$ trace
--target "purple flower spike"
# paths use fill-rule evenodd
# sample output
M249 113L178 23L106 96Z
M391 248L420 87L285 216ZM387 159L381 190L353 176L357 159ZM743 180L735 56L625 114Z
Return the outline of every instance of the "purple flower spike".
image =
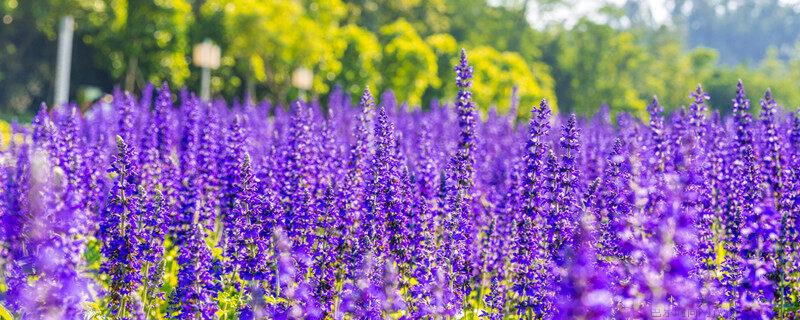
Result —
M101 266L101 271L108 274L109 282L108 301L111 313L123 317L129 314L133 311L124 307L131 307L129 294L136 290L141 283L141 274L140 270L142 262L138 244L140 236L136 227L142 218L141 203L142 190L139 186L139 179L138 172L131 162L132 153L122 137L117 136L117 152L115 160L109 171L116 176L110 192L107 205L102 215L103 219L100 224L99 237L103 244L101 251L105 258Z
M178 282L174 295L171 300L174 308L170 313L170 319L214 319L217 308L214 298L218 290L211 273L211 252L206 244L202 226L197 223L192 223L186 239L181 243L177 260L179 267L177 278Z
M460 131L457 148L449 163L449 171L446 213L444 228L447 234L445 252L449 257L450 268L455 272L455 284L464 296L472 290L469 283L473 273L470 256L476 230L475 222L476 218L473 214L472 207L475 170L475 151L477 140L476 128L477 116L470 90L472 74L472 67L468 65L466 51L462 49L460 63L455 67L457 88L459 88L456 100L456 109Z

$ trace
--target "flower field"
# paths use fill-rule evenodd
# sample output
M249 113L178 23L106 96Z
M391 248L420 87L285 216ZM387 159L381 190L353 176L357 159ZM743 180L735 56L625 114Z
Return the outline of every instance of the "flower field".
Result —
M518 106L512 97L511 114L522 108L531 108L528 122L494 112L479 116L470 90L473 71L463 50L455 71L458 94L454 102L434 103L427 111L412 110L388 92L374 97L367 88L358 102L339 91L332 93L324 107L317 102L297 102L288 107L263 103L203 102L187 91L172 92L167 85L145 90L140 97L117 91L112 101L82 113L72 106L42 108L31 125L13 125L11 143L0 151L0 267L0 313L15 319L727 319L790 319L800 316L800 232L800 115L779 108L769 91L763 95L757 117L740 81L735 99L723 114L708 111L707 96L699 86L688 98L689 106L666 115L655 98L649 108L649 121L602 111L590 119L554 114L546 100L535 106Z

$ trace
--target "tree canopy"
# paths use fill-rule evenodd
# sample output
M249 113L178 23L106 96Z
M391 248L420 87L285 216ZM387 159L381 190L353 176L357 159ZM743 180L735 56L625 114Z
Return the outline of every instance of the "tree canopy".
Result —
M794 44L798 35L788 34L800 20L796 9L777 0L670 0L665 5L671 12L668 22L653 23L652 10L634 0L617 7L607 5L599 13L608 19L581 18L574 25L548 24L534 28L531 23L533 7L542 12L571 5L569 0L430 0L224 0L79 0L35 1L1 0L0 59L10 62L0 65L0 109L4 115L30 114L41 101L51 101L58 21L64 14L76 17L76 32L70 95L74 99L88 85L109 93L114 85L136 92L149 83L169 82L175 86L198 87L200 74L191 61L192 46L208 38L222 47L222 66L211 74L213 95L229 99L246 95L285 104L301 94L291 81L293 72L301 67L313 71L312 97L324 99L337 84L355 98L366 85L381 91L392 89L399 101L408 101L411 107L426 107L434 99L452 99L455 94L452 66L460 47L466 48L475 64L475 99L483 112L494 107L503 113L510 104L512 87L516 87L523 107L547 97L558 110L590 115L605 103L615 112L624 111L643 117L646 103L655 94L668 109L688 104L688 92L701 82L717 100L711 104L725 109L734 92L730 85L740 78L757 91L770 85L781 103L791 107L800 104L800 94L793 89L800 83L800 52ZM742 37L751 37L756 42L744 42Z

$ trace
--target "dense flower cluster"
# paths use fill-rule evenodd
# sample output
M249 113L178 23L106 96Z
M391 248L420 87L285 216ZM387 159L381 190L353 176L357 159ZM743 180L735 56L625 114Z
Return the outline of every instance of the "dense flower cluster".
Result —
M499 319L713 318L798 318L800 187L800 115L780 110L770 91L765 94L756 120L741 82L729 116L708 112L708 95L699 87L690 94L689 106L667 116L655 98L649 108L649 121L644 122L623 113L612 117L605 106L593 119L554 115L547 100L531 108L528 123L491 111L481 116L471 96L472 69L463 51L455 71L458 94L453 104L433 104L423 112L398 103L389 91L376 100L368 88L355 105L340 91L334 92L323 107L317 102L297 102L288 107L270 104L206 102L183 90L176 100L167 85L147 88L139 99L128 93L115 92L112 103L102 103L82 114L73 106L43 108L30 125L16 125L11 145L0 150L0 261L3 272L0 303L19 318L81 319L94 316L124 319L365 319L476 318Z

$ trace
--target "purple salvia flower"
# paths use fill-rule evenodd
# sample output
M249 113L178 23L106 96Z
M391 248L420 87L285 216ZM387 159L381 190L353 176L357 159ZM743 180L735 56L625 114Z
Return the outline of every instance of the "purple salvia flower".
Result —
M668 162L668 168L675 172L682 172L686 167L687 161L685 152L683 152L683 146L686 145L685 139L691 136L691 128L688 124L689 120L689 115L686 107L682 107L672 114L671 121L672 122L668 140L671 160L670 158Z
M688 164L687 169L692 170L699 170L703 162L704 153L702 149L706 141L705 137L707 136L706 129L707 118L706 115L707 111L706 100L710 99L708 94L703 91L699 84L697 89L691 93L689 97L693 100L688 109L688 129L685 133L688 135L684 138L682 145Z
M247 306L242 309L238 317L243 320L249 320L264 319L268 317L269 309L266 301L267 291L260 285L251 282L247 290L252 297Z
M780 207L781 196L784 191L782 178L783 172L782 168L783 164L782 147L780 139L777 130L776 118L777 110L777 102L773 99L771 91L767 90L764 97L761 101L761 112L760 116L764 146L762 162L763 175L770 187L777 204L778 211L782 211Z
M218 163L218 157L224 147L220 145L221 138L219 118L209 107L204 117L204 125L200 128L199 148L197 152L198 178L197 188L202 196L202 211L201 218L206 228L211 229L216 219L215 210L219 206L220 190L220 181Z
M735 138L733 146L733 162L731 188L733 194L731 206L724 217L726 250L731 253L733 258L726 261L727 280L726 280L728 295L732 297L741 279L741 270L737 264L739 259L747 260L752 258L740 253L739 247L741 230L745 221L749 221L754 214L756 206L761 200L763 196L761 188L761 182L751 126L752 119L749 113L750 103L745 94L743 85L740 80L737 86L737 95L733 102L733 107L735 131Z
M541 174L544 179L544 184L543 189L545 196L546 205L544 206L547 211L546 215L546 219L548 243L547 249L549 255L553 258L552 253L554 253L553 249L553 245L557 235L552 230L556 228L560 218L556 211L554 209L558 207L558 199L557 195L559 191L559 177L558 173L559 167L558 159L555 153L552 149L547 150L544 159L544 166Z
M26 241L26 225L36 218L30 210L30 195L31 165L28 144L22 144L17 151L15 169L8 173L7 181L4 181L4 200L6 212L2 217L2 239L5 246L3 253L4 280L9 287L4 300L9 302L8 306L13 309L20 308L21 303L14 300L22 300L20 296L23 288L27 280L27 276L22 269L24 261L14 261L23 259L26 254L24 245Z
M530 265L506 267L517 260L527 259L529 255L518 254L521 250L516 246L525 237L518 234L521 228L517 227L520 216L519 204L522 192L521 184L524 176L523 161L520 156L515 156L513 161L512 170L510 175L506 194L499 200L499 204L493 211L490 222L486 230L486 236L484 240L483 254L484 258L483 272L489 272L489 289L484 298L487 309L482 316L486 316L492 319L501 319L506 312L505 308L508 297L508 286L506 282L514 282L513 272L526 273L517 271L522 267L526 267ZM516 285L516 289L524 289L525 285ZM527 301L520 303L527 305ZM530 252L531 248L525 248ZM522 300L528 298L523 296Z
M366 219L369 223L366 235L369 241L368 246L374 248L374 253L380 257L388 250L394 259L404 262L408 259L406 253L408 236L406 214L411 208L407 198L403 194L403 190L407 190L409 186L402 181L400 163L397 159L395 133L393 124L389 122L385 109L381 107L378 111L378 115L375 127L375 135L376 145L367 185L366 212Z
M218 289L210 272L212 260L211 252L206 244L202 226L197 223L191 223L184 239L179 242L180 248L177 260L179 267L177 278L177 285L173 296L171 300L174 310L170 310L169 319L214 319L217 308L214 298Z
M71 261L72 250L62 245L63 234L56 214L65 217L72 216L60 202L61 193L58 189L57 174L49 162L50 158L44 150L36 148L33 154L28 154L28 146L24 145L18 150L17 167L14 179L8 185L9 206L12 211L2 219L4 224L3 237L9 245L9 251L4 256L4 279L8 288L4 296L4 304L21 318L49 318L54 316L66 319L81 319L85 316L81 305L88 300L88 282Z
M223 227L226 228L233 225L235 217L233 212L235 208L235 202L241 187L241 177L240 166L241 162L244 157L244 132L242 126L242 120L240 116L236 114L233 118L228 129L225 134L225 141L224 152L220 153L219 166L222 171L220 175L221 179L220 184L221 189L220 200L220 215L223 223Z
M790 154L793 159L800 158L800 110L795 112L791 113L791 128L788 134L788 144L789 150L791 150Z
M712 122L708 124L709 140L706 160L702 169L702 173L704 184L698 197L700 201L700 212L701 216L696 219L696 228L699 232L698 238L699 242L697 256L704 277L714 283L718 282L712 272L716 269L716 241L724 230L720 230L725 207L730 193L729 186L730 173L729 142L727 138L725 129L718 124Z
M666 160L668 156L668 144L664 125L663 109L660 105L656 97L653 97L652 103L647 106L650 117L649 125L650 129L650 135L652 154L650 158L651 164L656 170L658 172L664 172L666 168Z
M412 276L422 283L412 289L413 300L409 302L409 310L419 316L426 314L428 307L428 299L433 298L430 290L434 281L433 266L436 261L435 253L436 249L438 232L440 225L441 211L437 204L436 194L437 190L438 173L430 138L428 122L423 122L423 128L418 137L419 150L413 176L413 187L418 191L412 194L414 208L409 211L414 212L418 215L408 220L412 223L410 228L412 235Z
M516 309L523 314L531 311L540 316L550 314L552 293L549 289L549 275L544 270L550 258L547 248L545 229L546 212L544 210L545 195L539 187L544 181L544 159L546 154L550 149L546 141L550 128L550 107L546 100L542 100L538 108L532 110L523 162L524 168L519 194L520 211L515 218L516 252L512 258L518 275L515 281L515 289L520 297L520 306Z
M190 234L192 226L200 219L200 207L198 203L199 194L194 185L190 183L190 179L185 179L181 183L176 192L177 196L177 210L173 211L174 215L170 216L170 234L174 239L175 243L179 245L191 236Z
M607 159L599 187L599 198L596 205L597 215L596 219L599 232L598 241L600 246L598 250L603 259L608 259L612 263L616 263L620 259L625 259L624 255L619 246L620 241L619 236L625 229L632 209L631 207L634 201L632 192L629 187L631 178L628 170L627 159L624 153L624 147L621 140L617 138Z
M314 241L314 236L312 232L316 216L313 211L312 198L314 184L313 175L314 169L312 165L313 160L312 147L312 113L309 107L297 101L294 115L292 116L291 125L283 154L284 161L283 166L283 180L280 189L281 202L284 214L283 223L287 230L288 236L292 239L295 249L303 251L311 247Z
M703 91L702 86L698 85L695 91L692 92L689 97L694 101L690 104L689 111L689 125L693 127L696 130L701 130L705 127L706 121L707 106L705 101L710 99L709 95Z
M372 115L374 111L374 101L368 88L365 89L360 101L360 111L353 134L354 138L354 143L350 149L349 158L342 196L344 203L343 211L340 218L344 224L342 232L345 238L345 268L348 276L354 276L365 254L365 235L360 232L366 226L360 226L365 216L363 203L367 177L369 171L370 147L370 132L369 128Z
M148 82L142 90L139 103L140 111L148 111L150 108L153 101L153 94L155 87L152 82Z
M113 103L117 118L117 128L118 135L122 137L126 141L132 142L135 138L135 103L134 98L130 93L118 91L114 94Z
M95 234L99 227L100 218L99 215L105 202L110 181L106 180L106 170L100 169L108 165L108 155L103 152L105 148L98 145L90 145L85 148L85 160L83 168L81 168L81 172L84 182L83 182L86 193L84 196L85 205L88 211L86 217L87 223L86 227L89 234Z
M593 221L593 215L586 215L577 223L574 240L575 246L565 248L566 269L559 283L556 311L554 319L602 319L610 316L612 307L612 297L606 272L602 269L595 265L595 253L593 247L593 241L591 233Z
M177 220L178 192L179 183L178 178L180 169L172 159L173 147L171 112L173 108L172 96L166 81L160 89L156 98L150 125L153 140L148 142L146 152L152 156L155 163L152 170L145 169L144 173L145 183L148 188L160 187L164 197L168 219L169 232L174 234Z
M109 172L116 175L106 206L103 213L98 234L102 243L101 252L104 257L101 267L101 272L107 274L109 279L108 303L110 311L113 316L124 317L132 311L126 307L126 302L130 302L129 294L136 290L141 282L141 257L139 253L137 227L141 218L139 179L138 173L131 161L132 153L122 137L117 136L117 154Z
M249 154L245 153L242 158L238 170L239 176L236 187L238 191L234 206L232 223L225 226L226 254L231 261L233 268L238 271L243 280L264 279L266 269L264 253L267 249L267 242L263 239L261 230L262 226L259 222L259 207L255 192L256 182L251 170L251 160Z
M159 154L157 136L155 133L158 125L152 112L148 112L145 121L146 130L147 134L143 134L141 138L140 145L142 150L139 155L139 166L141 170L140 174L142 179L143 184L150 186L155 186L157 183L160 175Z
M345 290L342 306L344 311L351 314L356 318L360 319L385 318L402 311L406 310L406 305L399 291L399 276L397 268L390 260L383 265L382 273L378 273L374 264L375 263L370 255L365 261L364 270L361 275L375 275L370 277L363 277L357 280L354 285L349 285ZM402 320L408 317L401 317Z
M380 97L380 103L386 110L388 116L393 119L397 116L398 111L400 111L398 107L398 102L396 96L393 91L390 89L383 92Z
M179 154L179 163L183 179L191 179L187 182L194 184L197 178L197 156L200 140L200 123L202 116L200 108L200 102L195 99L191 99L183 102L186 108L182 110L186 112L184 120L184 125L180 143Z
M166 201L160 189L157 188L153 191L152 196L147 197L143 215L141 218L139 234L140 236L139 251L142 257L143 266L144 300L145 310L152 310L158 301L163 299L162 293L160 292L165 265L164 254L164 242L168 229ZM144 191L143 186L139 190Z
M794 254L790 243L792 236L791 225L794 224L791 210L794 201L791 194L796 191L786 187L792 184L791 178L784 176L791 171L785 170L785 159L781 137L778 133L777 122L776 118L778 110L777 102L773 99L771 91L768 89L760 103L761 107L761 132L763 136L762 165L762 175L765 181L770 187L769 196L774 199L774 206L780 221L779 240L775 247L774 254L770 259L779 281L779 289L774 293L782 301L786 300L787 286L784 280L788 274L786 269L791 269L787 256ZM781 309L779 316L784 316Z
M346 283L342 291L342 297L341 310L345 313L349 314L358 319L375 319L382 318L382 290L376 280L375 262L371 254L367 254L361 267L362 269L359 273L359 277L352 283Z
M341 279L343 268L339 259L344 244L338 231L342 230L337 214L341 211L342 201L336 196L341 194L333 182L316 201L315 206L320 218L319 224L325 231L317 238L317 242L312 252L312 263L311 270L315 276L309 279L309 284L313 285L313 295L322 311L328 313L335 309L335 299L337 279Z
M170 89L165 81L159 91L156 99L156 103L153 109L153 120L155 127L155 131L151 133L156 136L156 143L162 156L169 156L172 149L173 144L171 136L171 122L170 115L173 108L173 103Z
M696 256L690 253L696 252L698 243L696 224L694 220L700 208L692 204L697 202L696 198L700 196L700 190L685 187L700 184L694 181L702 176L689 173L683 175L675 186L670 186L670 202L664 207L663 221L657 229L653 238L657 242L655 248L656 252L651 253L649 259L652 269L663 276L659 288L664 291L662 296L652 298L654 307L660 304L665 305L672 314L684 316L694 314L700 317L705 316L706 311L713 310L714 306L702 305L700 299L702 280L697 278L692 271L698 263ZM709 302L715 305L719 302L713 293L706 293L707 299L711 298ZM705 290L715 290L713 286Z
M779 234L779 214L770 206L757 207L755 213L746 218L742 232L742 238L743 242L740 250L742 266L740 268L742 277L738 284L738 299L735 304L738 317L750 319L772 319L773 308L772 303L775 293L775 283L768 277L774 271L775 265L770 258L777 243Z
M455 286L461 291L461 295L468 295L471 290L469 281L472 276L472 269L470 257L473 239L475 232L474 217L472 212L473 190L475 170L475 148L477 140L476 129L477 116L475 104L472 100L472 94L470 90L473 73L473 68L468 65L466 51L462 49L459 63L455 68L458 91L455 108L458 115L458 122L460 130L457 147L449 163L448 188L446 207L447 216L443 226L447 235L445 241L447 246L444 250L448 257L450 267L455 274Z
M629 257L613 275L615 279L626 280L615 283L618 301L617 316L627 318L649 318L661 315L676 319L694 315L698 317L706 316L709 309L718 306L719 300L712 300L702 305L700 294L700 282L691 272L697 262L692 254L686 254L696 250L697 239L692 218L697 214L692 207L685 204L694 202L693 198L699 195L695 192L682 190L684 184L692 184L695 176L688 174L680 182L670 178L666 192L667 201L656 208L659 212L653 214L661 221L656 225L643 220L652 220L653 216L640 216L636 212L622 239L630 249ZM644 235L636 229L645 228Z
M578 182L577 157L579 150L579 132L576 115L572 114L568 119L566 124L562 126L562 135L559 143L562 149L562 153L557 172L553 172L557 180L553 196L555 200L549 209L551 218L554 223L550 232L552 237L550 253L557 264L563 262L558 251L572 245L572 236L578 217L579 195Z
M70 106L65 106L68 110L61 122L59 164L64 176L64 185L61 207L57 214L57 221L60 222L56 230L64 236L58 241L62 247L69 252L70 265L74 268L82 266L83 253L85 249L84 236L89 233L88 207L85 196L88 192L88 184L84 180L85 176L82 170L84 165L83 152L84 141L79 132L80 121L77 108Z
M600 109L589 121L585 126L586 131L584 134L586 138L585 147L581 150L579 166L583 168L582 172L582 178L586 181L593 181L599 177L602 173L606 156L607 150L610 149L609 143L613 141L609 141L608 137L613 136L613 128L611 124L609 105L603 104Z
M47 144L51 141L51 137L54 133L53 124L48 113L46 104L42 103L38 112L35 116L32 123L32 141L39 147L47 149L48 148Z
M400 292L400 275L397 266L391 261L385 262L382 281L382 293L384 298L382 299L382 307L384 314L393 314L406 309L406 304Z
M312 295L311 287L303 279L303 270L300 265L305 263L298 261L289 238L279 226L274 231L274 240L276 252L276 290L280 291L281 302L277 303L272 306L270 311L272 318L279 319L322 319L322 313ZM299 255L305 255L301 251Z

